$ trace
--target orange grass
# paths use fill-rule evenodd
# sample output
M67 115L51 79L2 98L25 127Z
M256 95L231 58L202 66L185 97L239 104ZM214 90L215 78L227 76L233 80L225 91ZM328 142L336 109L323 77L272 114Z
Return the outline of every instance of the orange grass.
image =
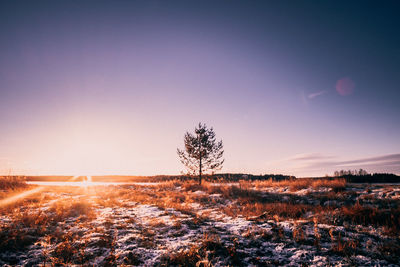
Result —
M15 190L15 189L27 187L27 185L25 181L25 177L19 176L0 176L0 190Z
M291 191L297 191L302 189L311 188L316 189L324 187L331 188L335 191L339 191L345 189L347 183L345 179L341 178L330 179L326 178L327 179L307 178L298 178L300 179L288 180L276 181L271 179L263 181L255 181L251 183L258 189L269 187L289 187Z

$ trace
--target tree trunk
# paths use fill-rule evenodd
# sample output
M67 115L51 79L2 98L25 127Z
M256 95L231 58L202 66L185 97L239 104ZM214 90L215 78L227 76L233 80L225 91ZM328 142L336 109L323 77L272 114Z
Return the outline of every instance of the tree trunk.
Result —
M198 136L199 142L199 185L201 185L202 179L202 158L201 143L201 137L200 135Z
M200 160L199 173L199 183L201 186L202 178L202 159L200 156Z

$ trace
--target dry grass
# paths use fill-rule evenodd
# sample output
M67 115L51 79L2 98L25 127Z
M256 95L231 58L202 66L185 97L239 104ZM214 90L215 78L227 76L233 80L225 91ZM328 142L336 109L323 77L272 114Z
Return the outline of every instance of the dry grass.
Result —
M172 252L162 257L160 265L191 266L210 266L223 258L225 265L240 266L247 248L258 248L266 242L284 243L290 246L310 246L316 251L326 251L334 254L338 257L349 257L366 251L349 232L356 231L353 226L358 224L369 226L380 227L392 236L384 236L379 247L383 258L392 262L396 261L399 249L398 233L400 229L400 210L398 200L375 199L372 206L371 198L364 201L350 190L340 191L347 186L343 179L306 179L280 182L272 181L253 182L243 181L233 184L213 184L207 181L200 185L194 181L181 182L175 180L147 186L139 185L81 188L70 188L54 189L44 198L38 194L23 200L16 205L1 210L13 222L0 224L0 251L23 251L39 240L43 241L48 236L51 249L47 255L43 254L43 263L58 265L87 264L97 255L85 255L85 242L80 239L84 235L89 242L88 248L97 248L104 260L102 264L112 266L118 264L137 265L144 264L145 259L134 250L130 253L116 254L117 248L116 235L129 229L137 231L127 243L146 250L154 250L165 249L165 243L160 243L160 236L181 237L195 231L201 235L205 229L207 234L188 245L187 249ZM228 235L228 231L221 226L215 227L215 231L208 227L220 219L219 215L227 215L231 217L242 216L250 221L251 228L235 237ZM332 191L305 195L289 193L269 193L261 188L280 185L295 191L310 187L315 188L332 188ZM155 206L161 209L161 219L148 215L136 217L134 212L124 216L123 207L133 210L141 204ZM317 217L319 222L329 224L334 228L338 226L345 226L343 233L330 231L318 225ZM255 265L261 265L272 261L261 261L262 255L258 255L250 260ZM328 200L335 200L343 204L322 206L318 204ZM98 210L101 210L101 219L93 227ZM68 235L71 224L78 229L73 235ZM117 211L104 219L104 210ZM98 239L90 239L88 233L95 235ZM173 224L165 220L168 216ZM355 199L361 199L355 205ZM264 229L265 225L271 226Z
M27 187L27 185L25 181L25 177L19 176L4 176L0 177L0 190L14 190L22 188Z
M242 266L240 259L241 254L237 252L234 246L225 246L221 241L218 235L207 233L205 233L202 240L199 240L199 244L193 245L188 249L172 253L165 254L162 258L161 265L164 266L213 266L213 260L219 257L223 258L228 259L228 265L237 266Z
M44 212L40 208L47 199L43 198L39 196L34 196L35 201L33 202L28 199L23 199L18 202L18 205L10 205L2 209L2 213L7 215L14 223L10 224L0 225L0 251L16 251L23 250L36 242L39 238L47 235L51 235L53 239L59 239L61 234L55 230L59 222L63 222L68 218L75 217L81 221L86 220L95 216L93 209L87 201L83 200L65 200L55 201L51 207ZM68 247L68 242L64 242L58 250L62 254ZM61 257L63 262L68 262L67 258Z
M295 219L304 218L308 212L315 213L321 212L322 208L321 207L303 204L277 203L240 203L238 204L233 204L229 206L222 208L223 212L229 216L236 217L237 215L241 215L251 220L262 221L272 219L276 216L283 219Z
M296 219L301 218L332 209L329 207L325 208L308 204L286 203L281 203L281 197L273 194L264 194L260 191L253 188L261 185L256 182L252 183L240 181L239 186L235 185L222 184L216 185L209 182L204 182L201 186L197 182L191 181L184 182L178 181L169 181L156 186L151 186L152 190L145 190L141 186L119 191L104 192L102 199L98 203L104 206L110 205L117 206L125 202L136 202L142 204L147 204L154 205L162 209L171 208L188 215L195 216L189 203L199 203L202 205L210 205L219 204L219 201L224 201L229 200L234 201L229 205L220 207L225 214L234 217L241 215L247 218L262 216L256 220L272 219L275 216L286 219L289 218ZM311 185L315 187L324 187L329 186L338 188L346 183L343 179L329 180L331 181L306 179L298 183L298 180L290 181L276 182L283 184L290 184L294 186L302 186ZM219 200L210 197L209 194L220 194ZM182 189L177 191L176 186Z
M400 208L392 209L382 209L370 207L362 206L357 202L355 205L342 207L340 214L344 220L352 223L353 224L371 225L379 227L380 226L384 227L388 234L398 234L400 227Z
M14 212L22 207L35 209L36 208L42 204L44 200L43 196L41 196L40 191L36 193L28 196L24 198L20 198L10 203L5 204L0 206L0 214L3 215L9 214ZM17 190L9 192L0 195L2 199L6 198L10 198L16 196L25 191ZM29 186L28 189L30 188Z
M67 265L72 263L78 253L78 249L74 246L73 239L74 239L71 235L67 234L63 236L63 241L57 245L57 246L53 252L53 257L54 261L53 263L57 265Z
M51 220L47 215L39 211L39 212L20 211L15 210L15 213L13 219L13 224L5 225L0 227L0 251L11 251L24 249L34 243L38 238L40 236L44 235L47 230L47 226Z
M331 251L337 254L347 256L355 255L358 251L359 241L348 238L344 239L344 237L343 239L340 232L339 232L336 243L333 243Z
M55 213L56 221L62 221L70 217L78 217L81 219L85 219L94 218L95 216L92 205L85 199L80 199L82 200L68 200L58 201L53 204L50 208L49 211Z
M322 188L330 188L337 192L345 189L347 184L345 179L342 178L330 179L301 178L301 179L288 180L276 181L271 179L264 181L257 181L253 182L254 186L258 189L269 187L288 187L292 191L297 191L302 189L311 188L315 189Z
M306 239L304 228L302 224L295 223L295 224L292 231L293 240L296 242L300 243L304 243L304 242Z

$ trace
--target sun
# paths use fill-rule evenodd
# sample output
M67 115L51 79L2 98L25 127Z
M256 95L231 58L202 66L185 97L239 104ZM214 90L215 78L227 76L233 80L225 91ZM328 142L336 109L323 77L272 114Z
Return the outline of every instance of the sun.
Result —
M88 176L83 176L86 177L82 183L81 183L83 187L84 187L92 186L93 185L92 176L86 175Z

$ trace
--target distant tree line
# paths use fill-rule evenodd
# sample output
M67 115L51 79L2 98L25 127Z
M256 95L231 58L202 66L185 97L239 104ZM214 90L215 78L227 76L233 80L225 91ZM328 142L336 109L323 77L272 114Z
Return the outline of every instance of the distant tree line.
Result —
M338 177L345 178L347 182L356 183L400 183L400 176L394 174L388 173L377 173L371 174L366 171L362 169L358 169L360 170L345 170L335 171L333 176Z
M367 171L363 169L358 169L360 170L345 170L335 171L334 174L335 177L341 177L350 175L353 176L361 176L368 175L368 173Z

